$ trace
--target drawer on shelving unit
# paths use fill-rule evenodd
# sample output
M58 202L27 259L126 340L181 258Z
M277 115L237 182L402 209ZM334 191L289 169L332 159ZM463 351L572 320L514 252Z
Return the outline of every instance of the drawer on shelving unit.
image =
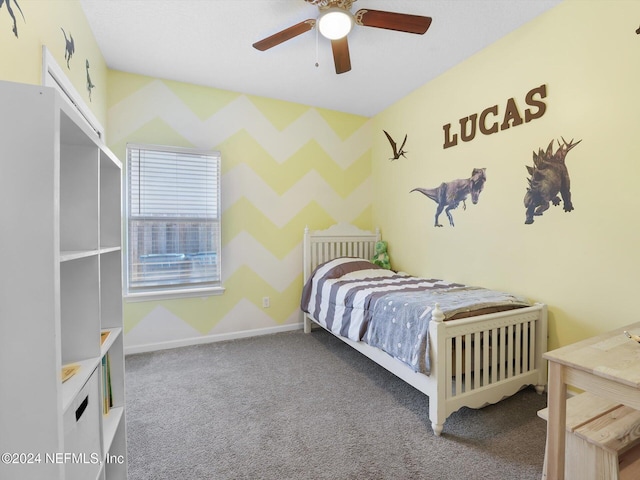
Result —
M92 374L73 400L63 416L64 442L64 461L66 476L66 480L84 480L96 478L101 470L101 463L103 459L100 430L100 402L98 369L94 369Z

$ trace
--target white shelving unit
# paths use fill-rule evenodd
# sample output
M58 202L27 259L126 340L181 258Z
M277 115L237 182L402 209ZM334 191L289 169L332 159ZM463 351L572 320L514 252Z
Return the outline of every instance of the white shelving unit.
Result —
M121 480L127 478L122 307L121 193L121 162L109 151L76 111L51 88L5 82L0 82L0 245L2 256L0 283L0 453L4 454L0 467L0 478L68 480ZM79 365L79 371L63 384L61 377L62 367L68 364ZM111 399L107 414L104 405L107 390ZM106 340L101 344L102 331L110 331ZM110 375L105 375L107 358Z

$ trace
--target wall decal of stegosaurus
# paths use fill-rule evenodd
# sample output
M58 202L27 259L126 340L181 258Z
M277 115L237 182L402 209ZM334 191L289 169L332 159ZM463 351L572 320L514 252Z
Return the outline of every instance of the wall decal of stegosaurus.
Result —
M541 216L549 207L550 202L555 206L560 205L560 197L562 198L564 212L571 212L574 208L571 200L570 181L568 170L565 163L567 153L583 140L566 142L561 136L563 144L558 140L559 149L553 154L553 139L549 144L545 152L540 148L538 153L533 152L533 159L534 167L526 166L527 170L531 176L528 180L528 187L524 199L524 205L526 209L526 217L525 224L532 224L535 216Z

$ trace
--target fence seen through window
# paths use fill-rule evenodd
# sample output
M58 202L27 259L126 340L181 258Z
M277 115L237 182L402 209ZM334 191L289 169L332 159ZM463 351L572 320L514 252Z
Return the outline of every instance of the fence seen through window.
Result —
M182 148L127 145L127 223L126 227L127 243L127 288L129 293L168 290L200 288L220 285L220 155L216 152L201 152Z

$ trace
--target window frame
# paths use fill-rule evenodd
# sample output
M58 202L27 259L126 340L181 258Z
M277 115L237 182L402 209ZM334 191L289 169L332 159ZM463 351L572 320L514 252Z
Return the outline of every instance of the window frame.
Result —
M221 166L222 158L219 151L212 150L151 144L127 143L126 148L126 158L123 194L123 246L126 250L123 254L123 295L127 302L169 299L173 298L202 297L222 294L225 290L222 283L221 214ZM218 282L211 284L182 284L178 283L170 284L165 287L139 287L132 289L130 285L130 234L130 179L131 171L130 150L157 151L167 153L183 153L187 155L202 155L215 158L217 162L216 188L217 200L218 233L215 247L218 266L219 278Z

